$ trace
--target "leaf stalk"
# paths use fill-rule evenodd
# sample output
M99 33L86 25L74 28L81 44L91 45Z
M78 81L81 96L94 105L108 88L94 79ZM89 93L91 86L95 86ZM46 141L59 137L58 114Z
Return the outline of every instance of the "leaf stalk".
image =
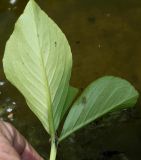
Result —
M56 160L57 148L56 142L55 138L51 140L51 145L50 158L49 160Z

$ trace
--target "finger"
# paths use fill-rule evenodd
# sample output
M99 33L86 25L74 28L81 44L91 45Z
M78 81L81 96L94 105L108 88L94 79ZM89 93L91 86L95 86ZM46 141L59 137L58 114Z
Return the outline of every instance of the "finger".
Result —
M5 125L2 124L4 123L0 123L0 160L21 160L19 155L13 147L10 141L9 142L10 138L10 134L5 126Z
M11 145L11 144L8 143L10 142L2 141L4 142L0 142L0 160L21 160L20 156L19 155L16 151Z
M43 160L43 159L34 149L27 141L13 126L8 123L4 122L5 127L9 130L10 133L7 136L7 138L13 146L17 152L20 156L22 160Z

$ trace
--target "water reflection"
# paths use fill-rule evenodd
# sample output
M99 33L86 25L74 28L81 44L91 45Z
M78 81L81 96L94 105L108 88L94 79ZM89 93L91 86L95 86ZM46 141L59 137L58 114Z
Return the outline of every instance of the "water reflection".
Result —
M0 86L3 86L5 83L5 81L0 81Z
M12 98L8 97L8 94L5 98L4 92L6 83L5 81L0 81L0 119L2 120L13 121L14 119L14 111L16 108L16 103Z
M10 98L8 97L5 99L6 100L0 103L0 119L11 121L15 120L14 119L14 111L16 108L16 102L15 102ZM2 95L2 92L1 93Z
M10 4L15 5L17 1L18 0L10 0Z

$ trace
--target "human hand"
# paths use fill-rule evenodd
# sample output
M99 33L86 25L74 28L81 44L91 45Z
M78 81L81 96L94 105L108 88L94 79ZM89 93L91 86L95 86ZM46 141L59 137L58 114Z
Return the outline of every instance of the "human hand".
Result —
M22 135L10 124L6 122L0 121L0 160L43 160L43 158L39 156L39 155L32 147Z

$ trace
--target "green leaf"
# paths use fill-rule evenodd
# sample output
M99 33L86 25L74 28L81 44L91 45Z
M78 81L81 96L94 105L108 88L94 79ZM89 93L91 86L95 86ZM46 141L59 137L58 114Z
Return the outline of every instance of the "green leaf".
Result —
M78 89L71 86L70 85L68 91L67 95L66 100L64 98L64 102L65 102L62 110L61 111L61 107L58 108L60 108L60 112L59 110L57 111L61 113L60 121L56 121L55 125L56 123L56 129L59 125L59 123L63 118L65 114L71 105L75 98L78 93L79 90Z
M53 128L57 129L59 123L62 117L62 112L64 112L64 105L67 95L69 87L69 81L71 72L72 62L72 57L70 48L65 36L59 28L39 7L33 0L30 0L27 5L23 13L20 17L17 22L13 33L7 43L3 60L4 70L7 78L13 85L17 87L24 96L28 104L31 109L41 121L46 130L50 133Z
M130 83L123 79L110 76L106 76L97 80L91 84L86 88L82 94L76 101L73 105L65 121L59 141L63 140L64 138L68 136L72 133L77 130L96 119L113 110L118 109L129 107L133 106L136 102L138 97L138 93Z
M59 125L60 122L70 106L72 102L76 96L78 92L78 89L71 86L69 86L67 92L66 91L65 89L66 94L65 92L64 94L63 92L61 96L60 103L53 106L56 107L56 110L54 110L54 116L55 128L57 129ZM60 117L57 117L58 116Z
M62 111L61 118L62 116L61 120L71 105L77 95L79 91L80 90L74 87L70 86L69 89L66 100L64 106L63 110Z

